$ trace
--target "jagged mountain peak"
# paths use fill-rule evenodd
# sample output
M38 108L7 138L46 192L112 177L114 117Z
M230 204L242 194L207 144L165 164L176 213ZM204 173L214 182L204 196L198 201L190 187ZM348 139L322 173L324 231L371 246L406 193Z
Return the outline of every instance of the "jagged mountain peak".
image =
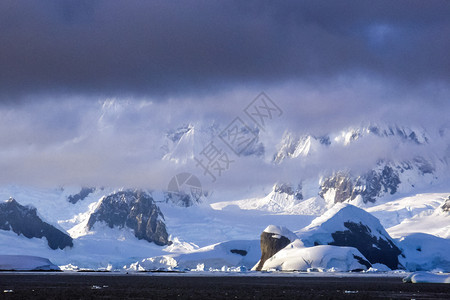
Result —
M179 141L184 135L188 133L192 130L194 130L194 125L190 123L189 124L185 124L177 128L173 129L167 131L166 136L168 139L175 143Z
M431 137L424 128L402 126L398 125L369 123L357 126L353 126L338 130L333 131L323 134L296 133L291 131L285 131L277 148L278 149L273 156L273 162L278 164L287 159L301 157L305 158L315 153L335 149L337 145L346 147L352 145L354 142L368 138L380 138L379 143L388 143L395 139L398 143L411 143L415 145L424 145L430 143Z
M339 132L332 134L334 137L333 142L347 145L357 140L366 136L389 137L394 137L407 142L412 142L420 145L428 143L430 137L424 128L403 126L396 124L384 124L370 123L370 124L351 127L344 129Z
M220 137L230 134L232 138L238 135L243 135L250 138L249 144L243 144L242 151L238 154L241 156L251 156L262 157L265 153L265 147L259 140L260 129L256 126L251 128L244 124L228 124L228 127L220 126L215 122L211 123L189 123L168 131L165 137L167 142L160 148L163 150L163 159L183 164L191 160L212 142L220 148L222 147L228 151L232 151L226 143Z
M364 172L352 172L349 170L336 171L329 175L320 178L320 188L319 195L329 203L337 203L349 201L359 200L365 203L374 202L378 199L387 196L396 194L398 192L408 192L418 186L428 185L432 184L438 180L441 171L433 160L418 156L411 160L399 161L379 160L377 164L372 168Z
M331 144L329 136L326 135L318 137L311 135L298 135L292 132L286 131L283 135L281 142L279 143L278 150L273 157L273 163L281 163L284 159L288 158L305 157L316 151L319 147L323 146L327 146Z
M273 193L284 194L289 195L287 196L292 196L297 200L303 200L302 189L302 184L300 183L296 185L295 185L288 183L278 183L273 186Z
M172 161L178 163L185 163L194 157L195 137L195 129L192 124L188 124L175 129L170 131L166 135L167 143L162 147L165 153L162 159Z

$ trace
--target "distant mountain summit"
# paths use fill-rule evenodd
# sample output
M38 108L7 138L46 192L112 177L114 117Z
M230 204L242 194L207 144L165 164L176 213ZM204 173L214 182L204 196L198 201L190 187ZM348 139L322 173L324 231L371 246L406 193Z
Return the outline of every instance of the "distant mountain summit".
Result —
M348 169L335 169L324 166L317 184L317 194L329 203L337 203L354 200L365 203L374 202L378 199L401 192L408 192L418 187L424 187L438 183L448 169L448 157L443 157L439 154L429 152L434 147L429 147L427 151L423 151L415 156L411 155L407 158L398 157L394 159L387 157L379 157L377 163L365 171ZM347 151L349 160L354 156L352 145L366 139L376 147L383 145L396 145L405 149L412 146L416 150L433 144L446 143L442 134L432 137L422 128L411 128L395 125L372 125L350 128L321 136L305 135L299 135L289 132L285 133L273 157L273 163L277 164L284 163L291 163L295 164L297 160L307 162L309 157L317 153L326 154L338 147L341 154ZM301 180L293 178L292 183L302 185ZM309 195L305 198L311 197L316 195ZM368 152L369 158L372 153ZM281 193L285 191L275 191Z
M280 163L287 159L301 157L306 157L315 152L338 145L343 146L347 146L359 140L369 137L373 137L384 138L379 142L382 143L394 139L406 143L410 143L418 145L423 145L428 143L430 138L427 132L423 129L413 129L396 125L386 125L384 126L371 124L367 126L353 127L318 136L306 134L300 135L289 131L285 132L277 148L278 149L273 158L273 163Z
M400 162L390 161L381 161L370 170L362 174L354 173L347 171L340 171L332 173L332 175L321 178L319 195L327 201L337 203L354 200L360 197L364 203L371 202L375 202L377 199L387 195L393 195L401 190L405 191L412 190L417 184L429 182L430 183L437 181L436 168L433 161L419 156L414 159Z
M179 164L186 164L189 160L193 160L195 156L199 154L210 142L217 143L217 145L221 148L229 150L225 144L219 139L219 135L225 130L225 126L220 127L216 124L209 125L195 124L185 124L177 128L168 130L165 135L165 141L161 148L163 152L162 159ZM244 157L247 156L254 156L262 158L265 153L265 148L263 143L259 141L260 130L256 127L251 128L244 126L237 128L232 128L237 131L232 134L247 134L251 131L254 138L242 151L239 155Z

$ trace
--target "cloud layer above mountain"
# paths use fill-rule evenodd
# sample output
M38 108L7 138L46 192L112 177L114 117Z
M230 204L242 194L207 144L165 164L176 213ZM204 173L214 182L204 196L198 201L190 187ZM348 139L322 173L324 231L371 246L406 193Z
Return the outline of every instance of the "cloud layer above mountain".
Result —
M224 127L237 116L243 116L243 108L264 90L284 112L282 118L273 122L261 138L274 148L286 130L317 135L373 122L425 127L430 133L438 135L449 128L448 114L450 107L450 3L446 1L339 1L182 1L121 1L111 0L13 1L7 0L0 3L0 183L63 185L70 184L147 185L163 185L169 175L178 171L178 167L161 161L166 131L185 124ZM395 144L386 148L366 146L360 148L360 159L351 156L322 157L320 165L339 160L339 165L356 165L371 148L370 160L376 160L383 153L395 152ZM258 162L241 163L243 170L249 167L263 176ZM445 143L432 151L445 151ZM274 149L265 149L271 156Z
M448 83L450 76L450 39L450 6L448 1L344 1L333 3L326 1L150 1L85 0L15 1L7 0L0 3L0 35L2 39L0 50L0 90L2 94L12 96L25 93L33 94L37 91L137 95L160 95L208 92L237 85L245 86L249 84L263 85L299 79L324 80L343 75L355 75L374 76L413 84L441 80Z

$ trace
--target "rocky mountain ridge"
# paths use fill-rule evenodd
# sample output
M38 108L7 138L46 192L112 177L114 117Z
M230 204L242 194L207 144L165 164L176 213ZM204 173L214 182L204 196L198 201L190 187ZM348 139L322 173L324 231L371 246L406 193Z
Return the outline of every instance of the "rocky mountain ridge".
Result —
M102 222L106 224L111 228L117 227L121 228L126 227L131 228L138 239L143 239L161 246L171 244L168 238L168 235L164 221L164 217L161 211L150 194L140 190L126 190L116 192L102 198L95 212L91 214L87 223L87 227L90 231L98 222Z
M28 206L21 206L15 199L11 198L4 203L0 203L0 230L13 231L18 235L22 235L30 239L33 238L47 238L48 246L53 250L58 249L62 249L73 246L72 238L68 235L51 225L45 222L38 216L36 208Z

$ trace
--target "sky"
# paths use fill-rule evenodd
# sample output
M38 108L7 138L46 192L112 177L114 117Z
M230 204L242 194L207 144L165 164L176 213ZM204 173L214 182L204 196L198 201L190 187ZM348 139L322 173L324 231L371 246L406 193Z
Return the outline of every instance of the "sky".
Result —
M195 124L198 128L213 124L221 129L238 116L243 116L243 109L263 91L283 110L282 118L275 120L261 137L267 144L266 155L271 156L285 131L318 135L370 123L396 124L424 128L432 135L449 128L450 88L450 1L163 1L69 0L25 1L3 0L0 6L0 184L61 186L66 185L90 185L163 187L172 176L186 167L161 160L166 131L187 124ZM401 157L406 154L394 145L382 147L367 145L351 154L334 154L316 164L318 169L339 159L339 166L357 167L358 162L375 160L396 150ZM250 161L241 163L234 170L245 173L283 173L270 165ZM440 143L434 151L446 151L448 144ZM259 178L240 182L250 187ZM273 181L276 176L270 175L266 180ZM298 171L285 171L294 176ZM225 184L237 184L234 179Z

